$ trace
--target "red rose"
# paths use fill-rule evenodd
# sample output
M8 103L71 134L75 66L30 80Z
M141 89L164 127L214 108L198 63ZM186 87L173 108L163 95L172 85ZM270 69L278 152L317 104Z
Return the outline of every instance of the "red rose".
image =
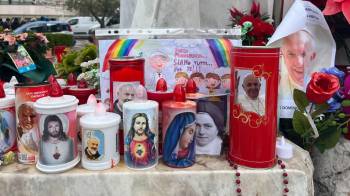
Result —
M247 21L251 22L253 25L254 27L255 19L254 17L249 15L246 15L244 16L240 19L239 24L241 26L243 26L243 23Z
M306 93L306 95L309 100L310 101L314 103L319 104L325 103L328 99L332 97L333 95L340 87L339 81L337 77L333 75L319 72L312 73L312 77L310 81L307 86Z
M266 22L263 22L261 25L261 30L265 35L266 36L271 36L274 32L274 27L270 24Z

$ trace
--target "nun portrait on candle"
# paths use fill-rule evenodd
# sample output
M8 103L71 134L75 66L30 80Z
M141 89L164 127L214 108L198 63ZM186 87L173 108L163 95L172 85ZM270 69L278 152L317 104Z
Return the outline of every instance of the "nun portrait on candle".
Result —
M215 97L212 101L211 98L201 99L197 103L196 126L196 135L195 139L196 145L196 154L216 155L220 155L222 150L222 144L225 131L226 119L226 114L225 105L227 105L226 101L221 100L219 97Z
M67 163L74 159L73 153L73 143L72 139L67 136L68 124L68 120L66 116L62 115L43 115L41 119L45 119L43 125L43 131L42 136L40 142L40 155L39 159L42 164L49 165L53 165ZM42 124L42 122L39 123Z
M238 97L238 99L236 99L236 102L241 105L243 110L249 112L254 112L262 116L265 114L265 94L263 90L265 90L265 79L254 76L254 74L249 70L239 70L236 75L238 75L238 77L236 77L236 85L238 85L236 88L236 94ZM239 78L243 78L242 82Z
M166 132L164 141L163 154L163 158L165 163L170 166L175 167L188 167L194 164L195 158L195 144L194 140L196 127L195 120L195 114L191 112L184 112L176 115L170 124Z

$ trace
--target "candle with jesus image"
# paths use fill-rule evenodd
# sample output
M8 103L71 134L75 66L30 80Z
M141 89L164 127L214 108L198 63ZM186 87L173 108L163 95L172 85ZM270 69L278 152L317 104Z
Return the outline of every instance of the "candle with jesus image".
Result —
M67 95L63 95L63 91L53 76L49 76L49 80L51 87L48 96L39 99L33 104L38 117L38 124L40 136L38 148L39 148L39 159L36 165L37 169L46 173L56 173L65 171L74 167L80 160L77 147L78 139L76 129L76 124L77 114L76 109L78 105L78 100L73 96Z

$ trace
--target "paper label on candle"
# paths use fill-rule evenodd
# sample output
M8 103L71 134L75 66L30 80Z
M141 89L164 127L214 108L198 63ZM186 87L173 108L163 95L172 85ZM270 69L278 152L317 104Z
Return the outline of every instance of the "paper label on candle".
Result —
M224 138L228 136L227 115L226 111L227 107L227 96L213 96L196 100L197 104L196 125L197 123L196 146L196 154L215 155L220 155L222 152L222 145Z
M125 108L124 119L124 159L127 166L133 168L139 169L151 167L157 164L158 156L158 105L153 108L149 109L131 109Z
M104 134L102 131L98 130L86 130L88 131L84 131L83 152L85 158L90 161L99 161L103 159L105 152L105 148L104 150L105 144Z
M58 114L48 115L44 114L40 115L39 120L40 139L39 146L40 150L39 151L39 162L44 165L49 165L53 166L67 163L74 160L78 156L77 149L77 144L76 119L76 111L72 111L62 114Z
M38 153L38 149L39 135L38 126L36 121L37 115L33 107L34 102L40 98L48 96L50 84L43 84L45 85L27 86L16 86L15 89L16 97L15 101L16 111L16 123L17 135L18 159L20 163L31 164L36 162L36 157Z
M16 140L16 135L15 118L15 114L14 107L8 107L10 108L1 109L0 112L0 154L5 153L13 146Z
M17 68L19 73L24 73L36 69L36 66L34 62L25 48L21 45L19 45L17 49L17 52L12 53L8 53L8 54Z
M195 107L193 107L194 111L184 112L183 111L177 114L172 118L170 123L165 131L163 145L164 146L163 151L163 159L166 164L172 167L187 167L192 166L195 162L195 144L196 126L196 122ZM172 112L164 109L165 114L168 115ZM182 108L185 110L190 108ZM192 105L195 106L195 104Z

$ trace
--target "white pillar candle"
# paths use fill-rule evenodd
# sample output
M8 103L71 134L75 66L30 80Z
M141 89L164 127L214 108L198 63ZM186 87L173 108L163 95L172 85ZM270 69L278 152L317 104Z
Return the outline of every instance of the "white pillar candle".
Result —
M80 124L82 128L82 166L89 170L101 170L108 169L116 165L119 161L119 154L117 150L117 134L121 117L117 114L109 112L106 112L106 108L104 107L103 103L98 103L95 112L91 114L84 115L80 120Z
M137 99L141 97L145 97L146 93L145 89L138 88L136 91L136 97L134 101L130 101L123 104L124 143L124 160L127 167L131 169L146 169L154 167L158 164L158 103L154 101L142 99Z

